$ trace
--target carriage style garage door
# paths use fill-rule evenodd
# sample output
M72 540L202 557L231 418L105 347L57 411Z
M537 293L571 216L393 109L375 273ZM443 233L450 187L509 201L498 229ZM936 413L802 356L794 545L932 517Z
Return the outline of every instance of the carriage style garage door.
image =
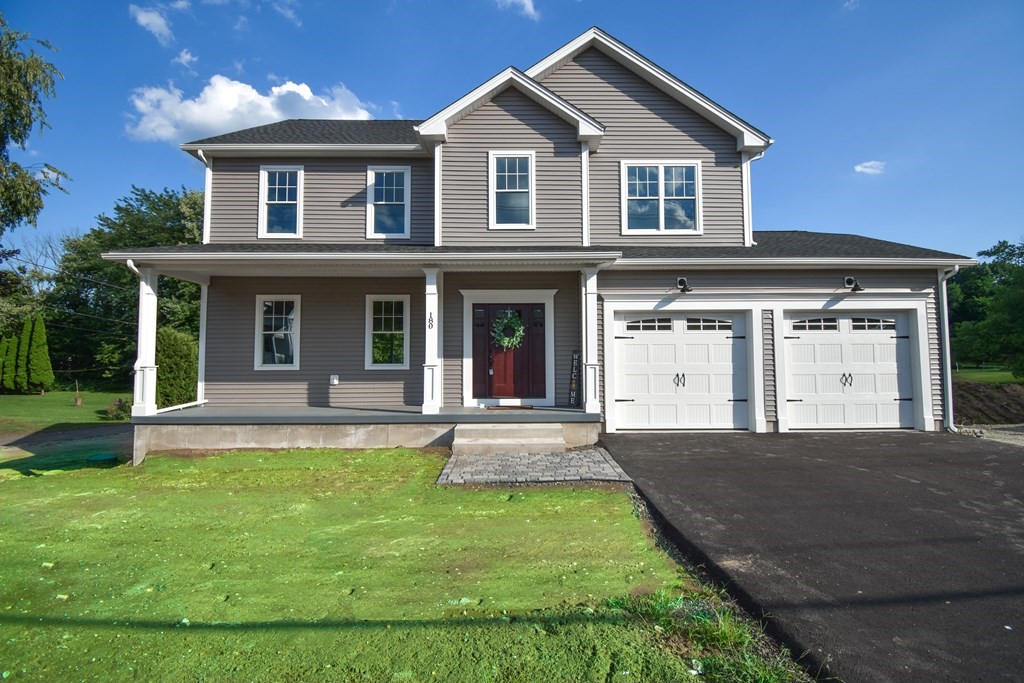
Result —
M913 387L911 372L911 344L907 316L903 313L866 313L822 314L787 314L785 341L786 389L791 428L825 429L832 428L890 428L914 426Z
M615 321L615 406L618 426L623 429L742 429L748 426L746 339L744 314L644 312L617 314Z

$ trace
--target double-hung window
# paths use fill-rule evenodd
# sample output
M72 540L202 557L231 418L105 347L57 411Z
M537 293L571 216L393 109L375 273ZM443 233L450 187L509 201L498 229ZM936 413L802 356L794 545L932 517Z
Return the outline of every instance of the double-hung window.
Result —
M257 295L256 300L256 323L255 358L254 369L259 370L299 370L299 343L300 295Z
M407 166L370 166L367 173L367 237L378 239L408 238L410 234L410 184L411 168Z
M655 232L678 233L684 232L697 233L702 232L700 188L701 161L623 161L621 165L622 211L622 234Z
M258 234L259 238L302 238L303 183L304 177L303 166L261 166L260 172Z
M365 369L409 369L409 319L410 299L409 295L371 295L366 297L366 308Z
M531 151L491 151L489 155L489 227L493 229L533 229L535 225L535 153Z

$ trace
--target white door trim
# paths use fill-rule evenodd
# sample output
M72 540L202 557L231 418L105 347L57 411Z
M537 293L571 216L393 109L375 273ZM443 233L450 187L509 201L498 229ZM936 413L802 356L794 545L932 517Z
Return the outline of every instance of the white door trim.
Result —
M524 405L555 406L554 301L558 289L460 289L463 299L463 348L462 365L463 407L483 407L493 405ZM521 304L526 303L543 303L545 308L545 398L520 399L516 398L486 399L473 397L473 349L472 308L474 304L490 304L493 303Z

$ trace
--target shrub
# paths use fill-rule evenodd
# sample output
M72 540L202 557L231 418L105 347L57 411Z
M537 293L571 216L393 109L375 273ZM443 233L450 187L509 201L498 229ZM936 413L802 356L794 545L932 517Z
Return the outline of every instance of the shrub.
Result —
M19 344L18 336L14 336L9 339L3 366L2 375L0 378L0 386L4 391L11 392L15 392L15 375L17 352Z
M55 380L49 353L45 323L41 314L37 314L32 330L28 353L28 383L30 388L35 391L42 391L52 388Z
M106 410L106 419L114 421L124 421L130 419L131 415L131 407L130 402L126 399L117 398L110 404Z
M29 390L28 369L29 347L31 342L32 318L26 318L19 341L14 372L14 390L21 393L25 393Z
M156 346L157 380L157 405L163 408L195 401L198 376L198 343L189 335L168 327L161 327L157 332Z

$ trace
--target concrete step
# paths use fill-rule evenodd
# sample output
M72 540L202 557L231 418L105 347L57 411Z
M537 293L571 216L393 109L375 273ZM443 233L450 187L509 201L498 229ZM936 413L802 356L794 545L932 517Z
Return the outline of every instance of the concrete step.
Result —
M564 453L566 449L561 424L469 424L456 426L452 448L453 455L491 455L505 453Z

